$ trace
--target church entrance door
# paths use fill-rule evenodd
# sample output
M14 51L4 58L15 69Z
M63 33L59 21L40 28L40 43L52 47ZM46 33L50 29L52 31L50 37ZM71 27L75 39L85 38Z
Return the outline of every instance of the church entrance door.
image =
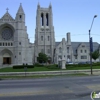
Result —
M11 64L11 57L3 57L3 64Z

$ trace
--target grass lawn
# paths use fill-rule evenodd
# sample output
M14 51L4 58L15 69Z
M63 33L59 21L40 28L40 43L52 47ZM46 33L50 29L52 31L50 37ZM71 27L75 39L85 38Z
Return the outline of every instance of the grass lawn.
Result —
M39 67L29 68L28 67L27 72L40 71L51 71L60 70L58 67L54 66L47 67L43 66L45 67ZM25 72L24 69L19 69L7 68L2 68L1 70L0 68L0 72Z
M55 66L51 66L47 67L48 66L41 66L43 67L39 67L29 68L28 67L27 72L42 71L56 71L61 70L61 69ZM86 67L85 65L84 67L82 66L83 67L79 66L80 67L75 66L67 66L65 70L81 70L90 69L90 66ZM6 68L2 68L1 70L0 68L0 72L25 72L24 69L20 69ZM93 69L100 69L100 66L92 66Z
M69 66L65 68L68 70L81 70L90 69L90 66L83 66L85 67L81 66L77 67L76 65L76 67L72 66ZM100 66L92 66L92 69L100 69Z

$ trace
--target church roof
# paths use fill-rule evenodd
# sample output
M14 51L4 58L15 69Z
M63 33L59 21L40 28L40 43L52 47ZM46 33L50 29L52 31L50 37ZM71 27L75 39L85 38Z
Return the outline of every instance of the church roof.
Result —
M14 20L14 19L8 12L8 10L3 16L1 19L8 20L6 19Z

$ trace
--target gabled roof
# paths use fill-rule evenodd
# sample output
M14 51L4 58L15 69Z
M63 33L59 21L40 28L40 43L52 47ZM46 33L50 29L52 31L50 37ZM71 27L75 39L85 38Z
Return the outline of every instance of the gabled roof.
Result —
M85 44L88 49L89 47L89 42L71 42L71 45L73 50L74 56L76 53L76 51L79 45L83 43L84 44ZM94 50L95 52L96 48L97 50L100 45L99 43L95 42L93 42L93 52ZM55 42L55 46L57 47L61 42Z
M73 53L76 54L76 51L78 47L81 43L84 43L88 49L89 47L89 42L71 42L73 50ZM94 52L97 48L98 50L99 44L100 43L94 42L93 42L93 50Z
M1 19L7 19L14 20L14 18L7 12L6 12Z
M61 42L55 42L55 46L57 47Z

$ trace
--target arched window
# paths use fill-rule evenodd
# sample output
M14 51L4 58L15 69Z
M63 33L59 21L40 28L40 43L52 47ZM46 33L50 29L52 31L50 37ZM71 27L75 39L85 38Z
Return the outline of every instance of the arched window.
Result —
M7 47L7 42L6 45Z
M4 47L4 42L3 45Z
M47 12L46 14L46 26L50 25L49 24L49 17Z
M13 43L11 43L11 46L13 46Z
M0 43L0 46L2 46L2 43Z
M19 19L21 20L22 19L22 15L19 15Z
M10 46L10 43L8 43L8 46Z
M44 25L43 13L41 13L41 26L45 26Z

